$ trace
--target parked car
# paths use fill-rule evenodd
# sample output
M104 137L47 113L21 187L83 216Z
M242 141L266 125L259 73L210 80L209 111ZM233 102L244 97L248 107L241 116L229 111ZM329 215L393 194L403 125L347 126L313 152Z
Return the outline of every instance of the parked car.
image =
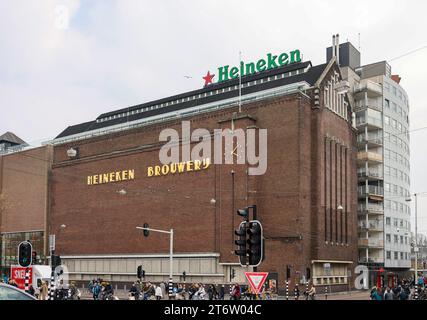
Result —
M35 300L37 299L29 294L28 294L24 291L13 286L7 285L9 284L0 283L0 300Z

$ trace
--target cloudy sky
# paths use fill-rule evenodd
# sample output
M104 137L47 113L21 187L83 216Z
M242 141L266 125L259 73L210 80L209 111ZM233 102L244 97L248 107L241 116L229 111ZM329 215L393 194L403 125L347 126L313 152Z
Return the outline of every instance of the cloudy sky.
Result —
M310 1L288 0L273 1L187 0L183 1L103 0L72 1L66 0L0 0L0 132L12 131L32 145L51 139L70 125L92 120L101 113L198 88L203 85L202 76L221 65L238 63L238 51L242 51L244 60L256 59L270 52L276 53L298 48L304 53L304 59L317 64L325 62L325 48L330 45L332 34L339 33L343 42L348 39L359 47L359 32L363 64L404 56L391 62L393 71L403 78L401 83L409 94L411 107L411 129L427 128L427 106L425 92L427 49L412 52L427 45L426 1L339 1ZM426 146L427 130L411 132L412 192L427 192ZM419 199L419 229L427 234L427 197Z

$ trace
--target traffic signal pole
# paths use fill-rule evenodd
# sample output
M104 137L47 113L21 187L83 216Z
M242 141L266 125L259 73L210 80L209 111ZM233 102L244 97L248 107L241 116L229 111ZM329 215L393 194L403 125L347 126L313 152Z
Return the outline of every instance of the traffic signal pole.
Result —
M170 236L170 251L169 258L170 262L169 279L169 295L172 295L173 291L172 292L173 278L173 253L174 235L174 231L175 230L171 229L168 231L164 230L154 229L146 227L136 227L137 229L167 234L171 235Z

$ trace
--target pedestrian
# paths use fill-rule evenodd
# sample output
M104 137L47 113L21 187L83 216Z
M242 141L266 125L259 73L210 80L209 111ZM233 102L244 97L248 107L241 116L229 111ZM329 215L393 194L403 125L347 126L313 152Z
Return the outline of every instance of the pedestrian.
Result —
M394 296L389 287L388 286L384 295L384 300L394 300Z
M28 293L33 296L35 295L35 290L33 286L31 284L28 289Z
M399 294L399 300L408 300L409 297L405 290L401 290Z
M160 287L162 291L162 297L165 297L166 295L166 284L163 282L161 282L160 285Z
M232 301L233 300L240 300L241 296L241 291L240 287L238 283L237 283L233 286L231 296Z
M38 299L41 300L45 300L47 299L48 291L48 286L46 281L42 281L40 288L40 291Z
M131 287L129 291L130 295L130 296L132 299L133 300L139 300L139 296L140 292L136 282L134 282Z
M161 300L163 297L163 291L161 286L160 285L155 287L155 292L156 300Z
M219 300L224 300L225 294L225 286L223 285L221 285L219 292Z
M99 297L101 293L101 285L97 282L95 282L92 288L93 299L95 300L99 300Z
M307 301L308 299L315 300L316 290L314 285L312 285L310 289L307 293Z

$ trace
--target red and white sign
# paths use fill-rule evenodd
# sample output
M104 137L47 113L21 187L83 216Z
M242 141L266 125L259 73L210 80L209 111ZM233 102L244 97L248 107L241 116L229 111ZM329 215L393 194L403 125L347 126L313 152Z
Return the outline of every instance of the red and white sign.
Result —
M268 275L268 272L245 272L245 275L251 287L252 291L252 293L257 294L259 294L264 283Z
M11 278L15 280L19 288L23 290L25 289L25 279L26 269L28 269L24 267L18 266L11 266ZM31 266L29 267L29 284L32 284L32 279L33 271Z

